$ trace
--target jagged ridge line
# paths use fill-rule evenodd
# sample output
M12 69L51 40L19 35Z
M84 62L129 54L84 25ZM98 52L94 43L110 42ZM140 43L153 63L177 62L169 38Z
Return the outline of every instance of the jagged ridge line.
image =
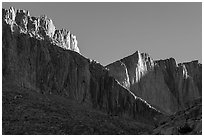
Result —
M51 43L55 45L64 49L71 50L78 52L80 55L80 53L79 49L77 45L78 43L76 39L76 36L66 29L57 30L54 25L51 19L46 16L47 15L42 15L37 17L33 16L30 16L30 14L28 10L16 9L12 7L8 8L10 9L6 9L2 8L3 12L2 16L5 22L11 26L11 29L13 31L12 29L19 29L20 32L18 33L22 33L29 34L29 36L35 36L36 38L45 39L47 35L52 40ZM44 37L41 31L45 31L43 33L47 33L44 35ZM69 36L67 35L68 33L69 35ZM17 28L12 28L15 27ZM66 39L65 37L66 35ZM68 40L69 38L69 42Z

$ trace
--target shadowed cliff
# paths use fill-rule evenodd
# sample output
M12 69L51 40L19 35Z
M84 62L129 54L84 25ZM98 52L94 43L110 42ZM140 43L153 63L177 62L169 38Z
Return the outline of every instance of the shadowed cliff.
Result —
M67 35L67 30L60 31L56 30L50 19L46 16L40 17L31 17L28 11L20 10L16 10L13 8L8 9L10 10L3 9L2 24L2 49L3 53L2 60L2 75L4 83L9 83L18 87L24 88L38 92L39 94L50 95L55 95L63 97L69 100L74 100L79 103L88 105L95 109L106 113L110 115L129 117L141 122L153 125L157 124L157 117L162 114L145 101L135 95L130 91L121 86L114 78L110 76L108 70L98 63L84 57L78 53L79 51L77 45L76 38L71 35ZM70 40L72 37L74 42L70 42L67 37L68 36Z
M198 63L175 65L174 61L154 61L146 54L141 54L138 52L132 55L114 63L106 68L94 60L88 59L81 55L76 38L70 31L64 29L60 30L56 29L51 19L45 16L37 17L32 17L28 11L12 9L2 9L2 75L3 87L2 91L3 99L3 134L48 134L49 132L53 134L151 134L154 127L157 127L161 119L185 106L188 101L201 96L201 90L202 88L200 71L201 65L197 66ZM97 128L91 127L92 123ZM32 122L36 123L32 126ZM175 87L176 83L179 86Z

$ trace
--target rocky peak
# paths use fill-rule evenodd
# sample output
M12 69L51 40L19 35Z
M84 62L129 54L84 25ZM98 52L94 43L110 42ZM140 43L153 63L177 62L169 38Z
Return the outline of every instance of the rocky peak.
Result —
M155 64L160 66L161 67L165 69L174 70L178 67L176 60L174 58L171 58L162 60L157 60L156 59Z
M135 52L135 53L129 56L122 59L121 60L127 67L128 71L129 70L134 73L133 74L129 74L130 83L136 83L140 81L141 77L145 75L147 71L148 71L154 68L154 63L150 56L146 53L141 53L138 51ZM134 67L134 70L132 70L130 69L133 69Z
M2 74L4 79L20 87L33 89L39 93L48 94L46 95L53 94L58 96L62 96L68 99L74 100L83 104L86 104L92 107L100 110L112 115L124 116L128 116L142 122L153 124L157 122L156 115L163 115L149 104L149 103L136 96L129 90L120 84L109 73L109 72L106 68L96 61L87 59L81 55L72 51L78 51L76 37L68 31L64 29L60 30L56 30L51 19L45 16L37 17L31 17L27 11L17 11L11 8L11 10L4 10L3 30L2 45L2 49L3 53L2 58ZM122 67L127 67L121 61ZM9 19L10 23L4 21ZM124 74L127 75L127 69ZM138 58L141 58L140 53ZM71 49L69 50L63 50L65 49Z
M154 61L148 54L137 51L135 53L120 60L108 65L107 67L111 75L118 80L119 83L124 86L135 94L148 102L157 108L167 113L171 114L180 109L185 108L185 103L201 96L202 94L202 65L197 62L199 61L194 61L186 63L178 64L174 58L171 58L163 60L158 60ZM123 63L125 65L119 65Z
M184 65L188 68L186 69L190 72L188 73L191 73L192 75L193 71L200 69L203 69L201 67L203 66L197 61L199 60L193 60L195 61L181 63L177 65Z
M154 63L153 59L148 55L150 54L139 52L141 51L136 51L132 56L138 64L138 68L139 67L145 71L146 71L153 68L154 67Z
M129 56L122 59L111 64L106 66L107 69L109 69L111 75L117 79L120 83L128 89L130 89L130 85L136 83L138 83L140 80L146 73L154 68L154 62L152 58L146 53L141 53L140 51L136 51L136 52Z
M197 85L200 95L202 95L202 64L199 63L198 60L194 60L194 61L182 63L178 64L178 66L185 66L185 68L187 72L188 76L189 76L193 79L195 84Z
M78 43L75 35L71 34L70 31L64 29L60 30L56 30L55 25L54 25L52 20L45 15L39 17L35 17L31 16L30 15L29 11L23 10L17 10L12 7L8 8L10 9L2 9L2 20L4 21L3 26L4 24L4 23L10 26L12 32L18 35L18 34L22 33L27 34L32 37L34 37L40 39L51 40L54 44L59 46L65 49L74 51L79 53L80 52L78 47L77 45Z
M154 67L154 63L153 59L148 55L150 54L145 53L141 53L141 54L143 61L143 63L144 61L146 65L148 70Z
M46 16L44 15L40 17L39 22L39 30L42 35L43 36L47 35L48 36L51 38L52 38L55 32L55 27L51 19L50 19Z
M8 24L12 24L12 23L15 19L16 15L15 10L13 7L11 7L7 10L8 9L2 9L2 20L3 20Z
M56 30L54 35L53 38L58 44L59 42L59 46L65 49L70 49L74 51L79 52L79 48L77 47L77 43L76 36L70 33L71 32L65 29L60 29L62 30Z
M138 59L136 69L135 73L136 72L135 82L138 82L142 76L146 73L147 69L146 61L145 63L139 51L137 51L136 54Z

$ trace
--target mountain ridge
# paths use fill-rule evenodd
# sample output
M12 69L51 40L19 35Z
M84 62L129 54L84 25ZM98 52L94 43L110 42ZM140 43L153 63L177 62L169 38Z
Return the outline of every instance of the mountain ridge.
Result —
M139 98L135 98L131 92L121 86L117 82L113 77L109 76L109 72L99 63L93 60L87 59L75 50L69 49L68 50L63 48L51 40L46 37L48 36L54 36L58 32L53 33L49 33L49 31L37 31L37 36L38 32L44 36L42 40L37 37L32 37L28 31L21 31L21 28L14 30L12 26L16 24L11 20L9 15L13 15L13 11L11 7L10 10L3 10L4 14L3 19L3 43L2 47L3 53L2 63L3 75L3 80L12 79L13 83L22 87L30 88L36 90L40 93L45 94L54 94L79 101L77 102L88 103L94 108L102 110L112 115L128 115L131 117L138 119L144 117L148 119L150 123L155 121L154 115L161 115L161 113L152 107L145 101ZM22 11L23 14L27 12ZM49 28L48 26L43 28ZM144 119L144 121L148 121Z
M197 61L199 60L190 61L192 62L177 63L175 59L173 58L158 60L154 60L146 53L141 53L137 51L131 55L130 55L112 63L106 66L106 67L110 72L113 77L114 77L123 85L128 89L129 89L136 95L141 97L147 101L151 104L159 107L164 110L170 108L170 109L165 111L168 113L173 113L179 109L185 106L184 104L192 99L200 97L202 94L202 64ZM160 103L155 100L156 96L153 95L158 92L157 96L165 99L160 101ZM166 101L170 103L163 106L162 102L166 102ZM187 97L190 99L185 99L184 94L189 94ZM162 95L158 95L163 92L167 92ZM148 92L152 94L148 96ZM169 102L174 102L173 105ZM171 106L175 106L172 109ZM175 108L176 105L179 108ZM153 90L152 93L149 91Z
M76 36L74 35L69 31L65 29L57 30L52 20L45 15L43 15L39 17L30 16L30 15L29 11L25 10L18 10L12 7L11 6L8 10L6 9L2 9L2 20L5 20L6 23L9 24L13 33L23 33L28 34L32 37L35 37L39 39L44 39L49 41L50 40L57 45L65 49L72 50L77 52L80 53L77 43Z
M111 116L127 117L139 122L148 124L152 126L157 126L160 120L160 117L164 117L178 109L171 106L179 107L173 96L174 92L168 89L173 84L170 82L166 84L167 81L172 78L176 67L174 59L168 59L165 61L157 61L156 64L147 53L141 53L137 51L133 54L119 61L114 69L102 65L97 61L86 58L79 52L76 37L67 30L56 30L51 20L45 16L37 18L35 17L30 17L29 11L21 10L15 10L13 7L7 10L2 8L2 80L4 84L2 93L5 101L4 104L9 106L10 92L13 94L11 89L7 94L7 85L8 83L19 88L19 92L23 91L22 94L24 94L25 89L36 91L37 94L44 95L49 99L48 97L54 95L69 100L73 100L80 104L85 104L94 109L105 113ZM200 82L200 72L201 64L196 66L197 61L194 61L189 64L183 63L179 69L179 74L182 73L181 81L187 79L184 83L191 83L192 87L183 87L187 90L194 87L194 80L198 78L199 80L195 82L199 89L202 89L202 82ZM162 99L155 97L152 102L151 96L148 96L148 92L154 95L150 90L145 90L147 94L140 94L142 90L138 92L133 91L131 86L143 80L144 85L136 85L133 89L141 88L143 86L151 89L153 87L148 87L148 83L151 83L158 78L157 88L162 84L169 92L165 93ZM20 98L24 99L27 96L16 95L11 97L11 101ZM157 102L161 103L162 101L168 104L163 103L162 106L158 106ZM3 118L4 122L12 123L13 122ZM3 112L8 110L4 107ZM162 93L155 90L157 94ZM173 71L172 75L167 74ZM171 105L171 101L176 104ZM171 68L167 71L165 68ZM195 95L197 98L197 89ZM152 80L152 76L156 78ZM7 97L9 94L9 100ZM149 79L149 74L151 74Z

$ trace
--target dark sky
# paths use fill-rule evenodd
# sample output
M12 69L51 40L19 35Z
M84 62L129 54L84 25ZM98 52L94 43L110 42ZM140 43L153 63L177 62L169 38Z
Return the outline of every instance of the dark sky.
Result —
M64 28L69 30L77 36L78 45L82 54L86 57L99 61L101 64L106 65L131 54L137 50L148 53L154 59L164 59L174 57L178 63L198 59L200 63L202 59L202 3L126 3L53 3L36 3L3 3L2 8L8 8L12 6L18 9L26 9L30 11L31 16L39 16L44 14L53 20L56 28L59 29Z

